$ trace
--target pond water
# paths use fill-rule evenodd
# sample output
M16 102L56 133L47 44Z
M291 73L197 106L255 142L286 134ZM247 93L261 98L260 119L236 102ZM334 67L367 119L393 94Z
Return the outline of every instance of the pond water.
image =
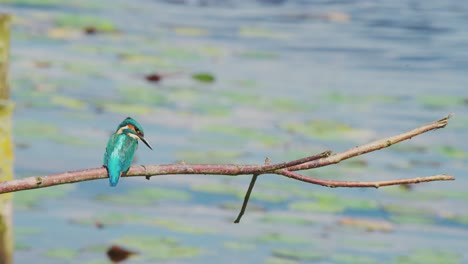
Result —
M101 166L107 138L125 117L132 116L141 123L154 151L141 146L137 152L137 164L190 163L262 163L267 155L273 162L290 160L330 149L336 152L383 137L399 133L455 113L446 128L425 134L395 146L332 166L302 173L326 179L366 181L448 174L456 176L457 181L420 184L410 188L350 189L331 189L310 185L273 175L264 175L259 178L246 213L240 224L233 224L249 182L249 176L234 177L195 175L153 177L149 182L142 177L122 178L116 188L110 188L107 179L15 193L15 263L109 263L105 252L113 244L138 252L129 263L466 263L468 242L467 172L468 144L465 139L468 126L468 74L468 1L236 1L220 0L114 1L0 0L0 11L13 13L11 70L12 98L16 104L15 116L16 178ZM193 77L196 73L214 76L214 81L200 81ZM145 80L149 74L159 74L163 78L156 83Z

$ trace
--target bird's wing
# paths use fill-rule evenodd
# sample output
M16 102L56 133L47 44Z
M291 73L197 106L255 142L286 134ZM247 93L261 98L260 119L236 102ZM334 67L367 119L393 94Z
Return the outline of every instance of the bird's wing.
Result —
M108 165L109 158L113 150L117 145L116 143L119 135L115 134L112 134L112 135L109 139L107 143L106 150L104 154L103 163L103 165L107 167Z
M124 135L125 137L124 142L123 142L121 151L119 151L120 158L121 162L122 170L124 172L128 171L133 161L134 157L138 144L138 140L134 138Z

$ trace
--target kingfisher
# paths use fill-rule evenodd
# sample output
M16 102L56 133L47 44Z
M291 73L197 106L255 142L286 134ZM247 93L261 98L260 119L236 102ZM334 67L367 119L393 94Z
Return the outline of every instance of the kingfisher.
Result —
M116 186L122 174L127 172L129 169L133 160L135 152L138 146L138 139L140 139L146 146L152 150L151 146L144 137L144 132L142 126L137 121L130 117L128 117L123 121L121 122L108 141L104 157L103 166L107 168L110 184L112 187Z

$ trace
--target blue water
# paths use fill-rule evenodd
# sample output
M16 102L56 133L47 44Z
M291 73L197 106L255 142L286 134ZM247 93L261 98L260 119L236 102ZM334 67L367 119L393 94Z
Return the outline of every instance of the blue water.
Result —
M196 186L223 184L242 190L247 189L249 177L185 176L153 177L149 182L142 178L122 178L117 188L109 188L107 180L79 183L59 198L43 198L34 209L15 207L15 232L30 228L39 229L39 234L17 235L16 242L28 248L15 250L15 263L107 263L104 251L86 249L92 246L107 247L121 238L136 235L175 238L183 245L199 247L203 253L196 257L166 260L170 263L280 263L286 260L275 253L280 248L322 253L321 259L299 258L298 263L360 263L358 257L367 257L376 263L389 263L418 250L438 250L453 257L452 263L468 262L466 236L468 231L466 223L454 219L468 216L465 194L468 145L464 139L467 130L468 36L468 3L461 1L148 1L133 1L70 1L66 3L20 1L7 4L0 1L0 11L14 14L11 64L12 98L16 102L15 124L54 127L59 132L30 133L21 130L16 137L16 177L39 175L101 166L106 140L119 122L130 115L141 123L155 152L140 146L136 162L140 164L172 163L181 160L211 163L222 154L209 157L208 151L237 154L224 160L228 163L262 163L266 155L274 161L296 158L329 149L337 152L379 138L399 133L455 113L447 128L423 135L403 144L425 148L421 151L399 152L393 148L363 156L368 166L354 171L344 163L318 170L314 175L343 180L372 180L427 176L444 173L456 176L456 181L417 185L411 192L393 195L383 189L325 189L271 175L261 177L253 193L288 196L278 203L253 199L240 225L231 224L243 199L231 193L222 194L197 191ZM327 191L339 198L375 201L381 209L349 209L339 212L294 211L289 207L292 202L316 200L291 195L289 189L314 193ZM283 124L305 123L311 120L330 120L370 132L347 140L327 140L285 131ZM97 202L99 195L124 195L129 191L152 187L187 192L191 199L182 201L160 200L148 206ZM81 27L63 32L56 19L64 15L86 16L112 22L117 32L83 35ZM127 222L98 229L93 226L72 224L75 219L97 219L105 213L144 215L147 222ZM338 225L342 216L387 221L393 224L393 232L368 232ZM246 128L278 138L279 146L268 146L254 139L209 130L209 126ZM429 223L398 222L398 213L383 210L388 205L408 206L418 212L428 210ZM159 219L209 230L213 233L194 234L150 224ZM263 216L285 215L314 220L314 225L263 222ZM165 73L183 72L180 77L170 77L157 84L145 82L144 75L154 72ZM294 237L307 242L265 242L258 238L270 233ZM70 260L48 257L47 251L64 248L80 252ZM196 83L188 76L199 72L210 72L217 78L213 84ZM281 111L274 101L280 97L301 106ZM83 104L76 107L60 103L56 96L76 99ZM439 151L442 145L458 149L458 156L447 156ZM225 242L253 245L253 249L231 249ZM155 263L143 254L127 263ZM232 97L228 93L254 97L254 102ZM111 104L136 106L141 108L115 109ZM238 205L236 209L223 209L228 204ZM420 197L432 192L438 194L425 199ZM424 165L411 165L411 159ZM347 262L336 255L348 256ZM341 95L342 101L330 99ZM192 157L186 152L201 153Z

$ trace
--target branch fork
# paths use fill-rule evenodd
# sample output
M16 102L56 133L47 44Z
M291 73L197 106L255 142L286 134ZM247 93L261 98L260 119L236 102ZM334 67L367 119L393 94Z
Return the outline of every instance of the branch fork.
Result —
M449 115L441 119L421 126L400 134L381 139L334 154L329 150L322 153L291 161L272 164L268 157L264 165L203 164L173 164L132 166L124 177L143 176L149 179L153 176L181 174L205 174L235 176L242 175L253 175L244 199L244 203L235 223L239 222L244 213L251 193L258 176L264 174L275 174L305 182L332 188L343 187L376 188L393 185L413 184L434 181L456 180L453 176L442 174L432 176L373 182L345 181L323 180L302 175L296 172L335 164L347 159L385 148L429 131L445 127L452 115ZM107 172L104 167L60 173L44 176L36 176L0 182L0 194L71 183L108 178Z

